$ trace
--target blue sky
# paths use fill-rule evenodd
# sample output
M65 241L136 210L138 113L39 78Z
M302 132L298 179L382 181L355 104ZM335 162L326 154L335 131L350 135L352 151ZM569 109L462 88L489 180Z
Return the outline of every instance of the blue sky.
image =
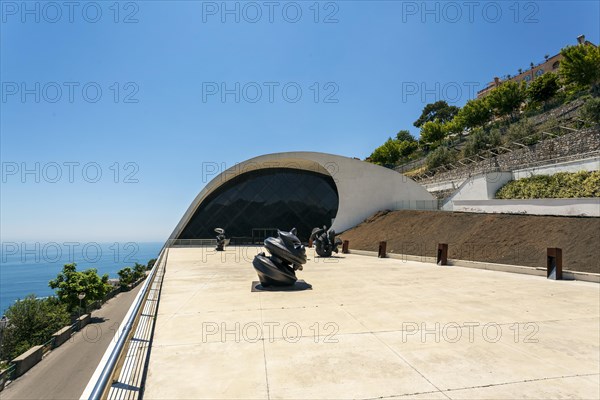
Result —
M2 160L1 225L2 241L164 241L204 183L202 175L203 163L217 163L228 167L259 154L298 150L321 151L362 158L401 128L419 134L412 124L426 103L446 97L459 107L471 97L469 90L480 89L494 77L513 73L554 54L581 34L598 44L600 12L598 1L464 2L341 1L337 2L240 2L160 1L126 2L75 2L71 10L59 2L2 2L1 47L1 156ZM230 91L222 98L222 87Z

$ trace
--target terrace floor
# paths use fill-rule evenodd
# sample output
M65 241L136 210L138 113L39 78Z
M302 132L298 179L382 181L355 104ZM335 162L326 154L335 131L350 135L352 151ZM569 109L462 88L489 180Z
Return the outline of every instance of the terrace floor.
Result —
M258 280L250 262L259 248L231 246L225 253L218 253L206 248L172 248L169 252L152 347L144 397L148 399L347 399L401 398L416 399L600 398L600 286L596 283L573 281L551 281L540 277L458 267L441 267L430 264L347 254L327 260L315 257L312 249L308 249L309 261L297 275L314 286L312 290L293 292L251 292L251 282Z

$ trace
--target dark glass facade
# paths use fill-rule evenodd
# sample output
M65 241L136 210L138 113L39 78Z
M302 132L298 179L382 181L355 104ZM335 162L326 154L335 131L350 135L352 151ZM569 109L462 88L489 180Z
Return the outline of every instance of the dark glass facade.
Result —
M304 170L284 168L273 168L253 171L242 174L225 183L204 199L177 239L202 239L216 237L214 229L218 227L225 229L227 238L244 238L259 241L274 234L276 228L287 231L296 226L300 240L307 241L313 228L324 225L331 226L331 221L337 214L339 199L336 186L331 176Z

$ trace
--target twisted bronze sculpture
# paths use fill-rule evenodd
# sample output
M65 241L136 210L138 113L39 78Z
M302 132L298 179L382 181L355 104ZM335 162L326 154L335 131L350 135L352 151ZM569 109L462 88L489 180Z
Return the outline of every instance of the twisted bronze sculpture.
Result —
M335 230L331 229L328 231L326 226L323 226L323 228L314 228L311 234L310 238L313 242L315 246L315 250L318 255L322 257L330 257L332 254L332 252L338 253L338 247L342 242L341 238L336 238Z
M226 239L225 234L225 230L221 228L215 228L215 232L219 234L216 237L217 242L216 249L218 251L224 251L224 247Z
M294 228L289 232L283 232L278 230L278 238L269 237L264 242L264 246L272 255L266 256L264 252L259 253L253 260L253 265L258 275L260 283L263 287L276 286L291 286L295 284L297 280L295 270L303 270L303 265L307 261L305 248L296 235L296 229Z

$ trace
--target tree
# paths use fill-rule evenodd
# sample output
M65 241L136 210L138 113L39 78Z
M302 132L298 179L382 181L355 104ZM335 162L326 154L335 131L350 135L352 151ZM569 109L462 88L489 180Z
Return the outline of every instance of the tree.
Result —
M414 127L420 128L427 122L432 122L436 120L441 123L446 123L453 119L458 112L459 108L455 106L449 106L447 102L443 100L441 100L434 103L427 104L424 108L421 115L418 120L414 122Z
M125 287L133 283L134 281L134 271L130 268L132 267L125 267L120 270L117 273L119 277L119 283L121 287Z
M418 149L418 143L413 139L412 141L408 141L406 140L399 142L399 149L401 157L408 157Z
M129 267L125 267L118 271L117 273L119 277L119 282L122 287L125 287L132 284L145 277L147 268L145 265L136 262L133 268Z
M381 165L392 165L396 164L400 157L400 153L399 142L390 138L384 143L384 144L374 150L370 157L371 162Z
M49 286L55 290L60 301L67 305L69 311L76 309L80 303L78 296L79 292L87 294L83 300L83 306L92 301L102 300L106 294L110 291L111 287L108 283L108 273L100 277L95 269L89 269L82 271L76 271L76 263L64 265L62 272L58 274L56 279L50 281Z
M463 129L464 129L458 117L455 117L453 120L445 124L444 125L443 127L446 135L462 133Z
M147 269L150 270L153 268L157 260L156 258L154 258L150 259L147 263Z
M493 89L488 96L489 105L494 111L497 116L503 116L510 115L514 117L514 114L519 108L525 99L525 89L524 85L513 81L508 81Z
M146 275L146 266L142 264L140 264L136 262L133 269L135 281L136 281L145 277Z
M490 120L492 113L486 97L469 100L458 113L454 122L458 128L472 128L485 125Z
M545 103L553 97L554 97L560 87L558 75L549 72L542 75L533 80L527 89L527 96L530 101L534 103Z
M441 122L435 121L429 121L422 124L421 130L420 139L422 143L434 143L439 141L443 139L446 135L444 127Z
M65 304L61 303L57 298L52 297L41 299L32 294L21 300L15 302L6 310L5 314L9 322L3 334L2 356L10 360L26 351L33 346L42 344L49 340L54 333L70 323L70 317Z
M406 141L410 142L414 142L416 141L415 139L408 130L400 130L397 134L396 136L396 140L400 142Z
M595 84L600 81L600 48L593 46L580 44L575 46L567 46L561 50L562 60L559 67L559 74L566 83L581 87Z

